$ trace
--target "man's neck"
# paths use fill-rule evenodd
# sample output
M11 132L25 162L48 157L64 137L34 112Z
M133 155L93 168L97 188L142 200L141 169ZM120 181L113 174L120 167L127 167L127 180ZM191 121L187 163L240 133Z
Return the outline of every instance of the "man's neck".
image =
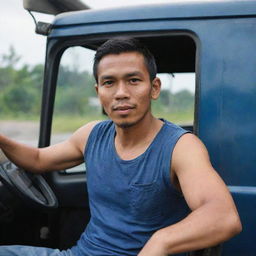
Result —
M160 130L163 124L162 121L150 115L141 121L131 127L123 128L116 126L116 133L115 142L116 150L120 157L126 160L132 159L143 153L151 143L157 134Z

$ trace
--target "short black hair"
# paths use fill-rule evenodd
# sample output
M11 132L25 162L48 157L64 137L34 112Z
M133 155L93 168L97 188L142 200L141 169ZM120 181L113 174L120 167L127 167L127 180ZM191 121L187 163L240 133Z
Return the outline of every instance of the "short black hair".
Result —
M146 67L147 67L151 82L156 76L157 72L157 68L154 56L152 54L146 46L144 45L138 40L134 38L126 37L121 37L117 38L111 39L102 44L97 50L94 58L93 73L95 79L98 84L98 75L97 73L100 60L105 56L111 54L119 54L127 52L137 52L142 54L144 58Z

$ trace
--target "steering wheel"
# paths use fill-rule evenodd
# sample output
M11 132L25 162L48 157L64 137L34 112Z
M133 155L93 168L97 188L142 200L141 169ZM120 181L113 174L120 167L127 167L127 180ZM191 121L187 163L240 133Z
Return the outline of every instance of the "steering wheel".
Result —
M13 192L15 193L27 202L37 207L50 208L58 208L58 201L54 193L48 184L42 176L43 175L34 174L27 172L22 169L18 167L8 160L2 151L0 149L0 181L5 185Z

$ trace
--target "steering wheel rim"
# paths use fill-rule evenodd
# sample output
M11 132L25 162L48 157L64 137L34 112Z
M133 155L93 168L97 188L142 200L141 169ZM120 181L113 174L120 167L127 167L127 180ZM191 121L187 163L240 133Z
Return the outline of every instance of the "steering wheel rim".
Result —
M37 207L46 208L58 208L58 201L53 191L45 180L42 175L29 173L18 167L8 160L3 163L0 163L0 179L4 185L5 185L13 192L27 202Z

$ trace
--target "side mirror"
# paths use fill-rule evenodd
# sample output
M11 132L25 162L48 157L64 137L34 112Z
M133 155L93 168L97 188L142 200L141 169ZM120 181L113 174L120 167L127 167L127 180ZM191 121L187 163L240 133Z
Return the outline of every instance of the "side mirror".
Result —
M83 3L79 0L39 0L41 1L35 0L23 0L23 6L25 10L32 11L46 14L50 14L55 15L64 12L68 12L73 11L90 9L90 7Z

